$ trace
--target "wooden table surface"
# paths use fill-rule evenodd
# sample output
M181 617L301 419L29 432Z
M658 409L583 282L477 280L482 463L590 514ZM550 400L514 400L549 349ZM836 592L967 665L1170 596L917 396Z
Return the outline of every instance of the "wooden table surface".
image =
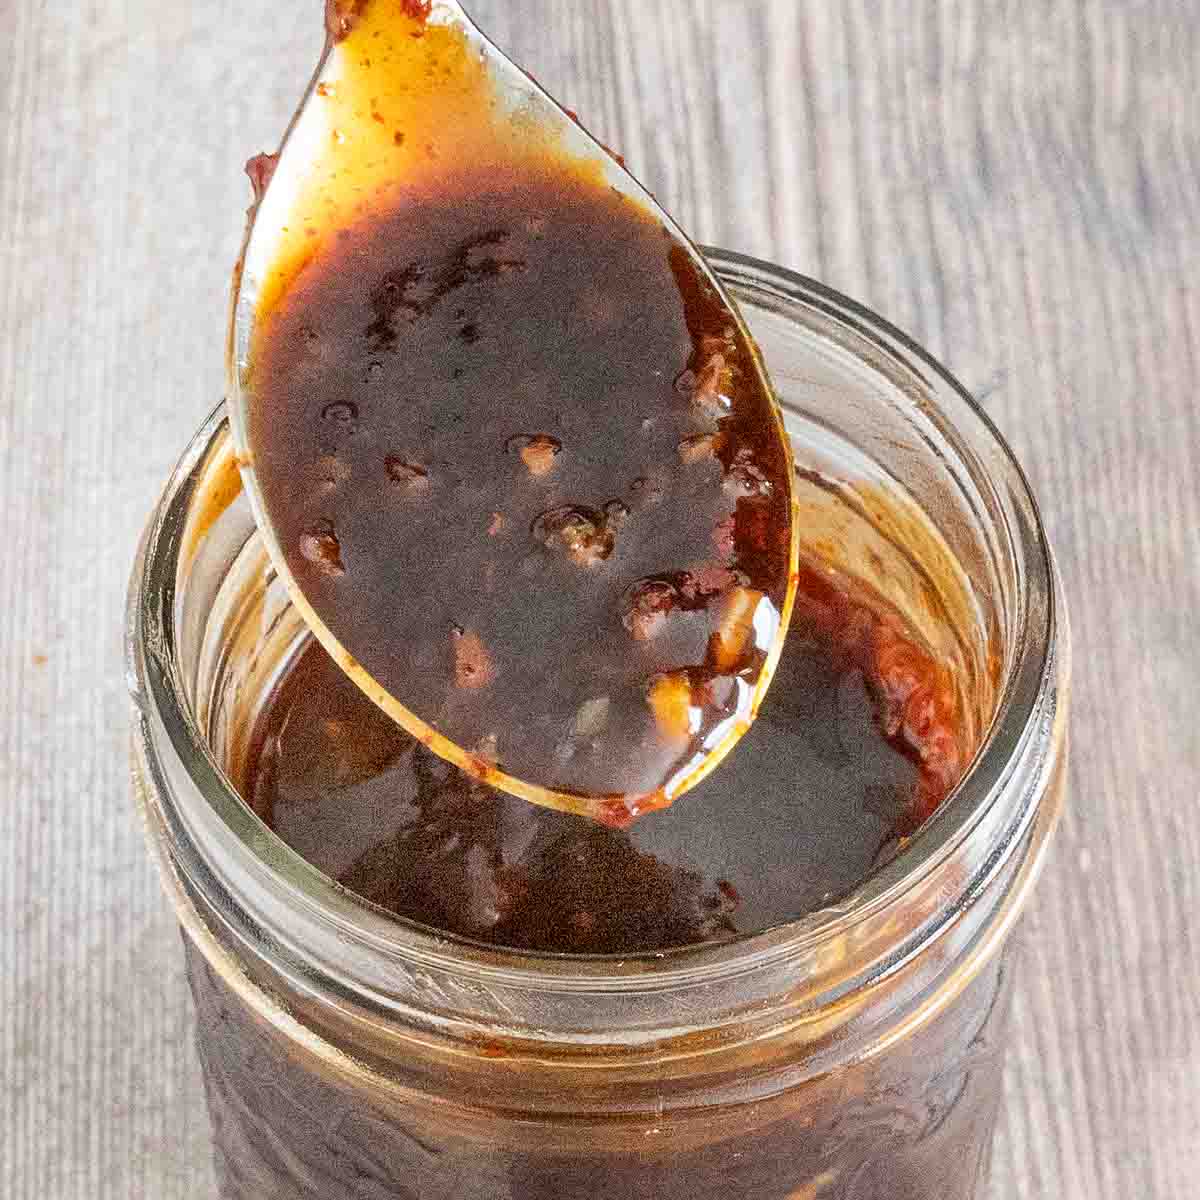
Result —
M1063 570L1074 625L1075 677L1070 807L1028 921L1029 943L989 1198L1192 1200L1200 1191L1200 637L1200 9L1187 0L474 0L479 20L610 143L698 238L776 260L827 282L884 314L930 348L983 400L1032 475ZM318 0L0 0L8 50L0 84L0 1072L0 1191L19 1198L203 1198L211 1192L206 1123L178 937L135 825L126 778L127 707L120 644L124 586L140 525L183 444L220 393L227 280L249 195L240 162L275 141L319 48Z

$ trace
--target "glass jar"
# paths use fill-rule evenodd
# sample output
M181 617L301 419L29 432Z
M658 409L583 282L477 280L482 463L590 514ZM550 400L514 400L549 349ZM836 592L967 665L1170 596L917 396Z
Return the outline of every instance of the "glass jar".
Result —
M989 420L945 371L892 327L826 288L767 264L710 250L765 353L798 451L808 554L867 583L893 603L955 669L974 716L977 751L966 777L926 824L847 899L792 923L729 941L619 959L508 953L410 925L355 897L299 858L255 816L234 787L257 711L306 638L256 535L220 407L193 440L154 511L135 564L128 611L127 652L134 705L133 780L147 835L183 928L222 1191L227 1198L474 1200L696 1200L968 1200L981 1176L998 1106L1016 921L1042 863L1063 799L1068 631L1051 557L1027 482Z

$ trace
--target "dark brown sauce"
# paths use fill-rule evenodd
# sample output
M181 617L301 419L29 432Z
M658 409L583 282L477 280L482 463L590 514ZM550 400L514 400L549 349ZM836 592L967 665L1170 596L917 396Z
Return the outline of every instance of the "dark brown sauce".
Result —
M374 706L315 642L294 665L261 719L243 784L257 811L311 863L390 911L432 927L515 948L596 954L652 951L763 929L842 897L942 799L962 768L953 688L893 616L807 568L786 649L760 715L724 767L700 784L679 811L658 811L717 743L727 745L747 728L789 598L792 476L779 421L748 340L673 232L606 182L602 171L505 116L463 31L434 21L421 1L328 0L327 21L342 69L314 89L328 119L329 159L300 192L277 262L261 285L250 369L252 462L271 523L306 600L355 662L426 724L418 740ZM492 787L498 771L570 794L603 797L598 822L536 807ZM286 151L251 165L258 200ZM440 735L467 752L459 770L430 750Z
M251 441L268 513L304 595L350 653L389 692L441 735L511 775L575 794L623 796L605 814L613 824L654 803L655 790L691 768L712 742L746 720L787 593L791 482L777 422L747 343L677 240L657 220L590 174L559 170L551 162L448 176L440 191L364 218L309 262L260 325L252 356Z
M753 932L812 911L849 893L940 801L961 771L959 731L950 682L893 616L806 569L781 663L756 723L722 765L674 808L645 815L626 832L535 806L486 786L431 753L364 698L316 643L311 641L269 703L259 724L243 784L255 809L298 853L351 890L409 920L493 944L550 952L617 954L652 951Z

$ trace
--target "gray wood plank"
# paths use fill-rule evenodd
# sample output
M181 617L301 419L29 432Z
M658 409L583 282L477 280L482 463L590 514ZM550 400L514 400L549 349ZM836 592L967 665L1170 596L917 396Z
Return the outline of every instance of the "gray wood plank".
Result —
M1027 924L1027 959L989 1197L1188 1200L1200 1175L1200 954L1192 919L1200 907L1200 735L1197 731L1200 587L1200 286L1200 24L1188 0L575 0L474 0L478 18L610 142L698 237L775 259L820 278L882 312L938 353L985 401L1029 469L1060 557L1074 620L1076 685L1071 807ZM225 291L248 193L239 162L275 140L319 45L318 23L278 0L2 2L11 51L0 84L0 985L0 1169L16 1197L193 1197L208 1194L207 1133L176 935L131 816L124 765L126 710L118 645L124 582L139 527L173 459L220 390Z

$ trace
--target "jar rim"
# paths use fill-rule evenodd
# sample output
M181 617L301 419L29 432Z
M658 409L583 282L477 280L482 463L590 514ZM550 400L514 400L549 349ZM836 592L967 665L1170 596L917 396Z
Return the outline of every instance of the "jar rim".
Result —
M1021 466L991 419L952 374L908 336L865 307L818 282L768 262L718 248L703 247L711 264L730 289L753 288L816 311L869 342L874 350L921 379L936 407L953 410L953 428L989 450L989 470L998 467L1023 519L1004 533L1021 544L1027 593L1009 667L1001 681L996 709L972 763L954 790L898 854L837 903L782 924L720 941L621 956L557 954L511 950L436 931L379 909L321 873L287 845L254 814L216 762L187 702L173 649L174 592L182 526L205 459L226 421L224 402L216 406L181 457L146 530L131 581L126 630L129 685L144 722L152 712L199 793L260 872L273 875L305 910L320 910L331 925L366 948L420 964L529 989L543 988L558 992L662 990L737 975L809 953L894 904L946 862L997 802L1036 717L1052 671L1057 602L1051 554L1038 507ZM1016 843L1032 815L1029 811L1006 823L1005 843ZM186 836L182 822L173 832Z

